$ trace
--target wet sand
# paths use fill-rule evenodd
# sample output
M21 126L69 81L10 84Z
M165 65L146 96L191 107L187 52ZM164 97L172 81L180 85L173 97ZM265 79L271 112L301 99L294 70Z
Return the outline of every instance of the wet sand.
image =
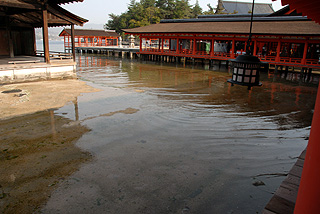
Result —
M45 110L50 109L58 108L64 106L66 103L75 101L78 96L82 93L96 92L100 90L87 85L84 81L76 80L72 79L73 80L45 81L15 84L11 84L5 85L0 86L0 119L7 119L12 117L17 116L23 115ZM19 92L15 92L15 94L13 90L19 90ZM7 93L1 93L3 92L9 92Z
M83 162L92 158L90 154L79 149L74 144L83 134L89 131L88 128L71 120L54 114L53 110L46 110L58 108L69 102L74 102L81 93L94 92L98 90L87 85L83 82L78 80L62 80L58 81L48 81L6 85L0 86L0 92L5 91L10 93L0 93L0 173L0 213L34 213L41 205L47 201L52 190L56 188L57 184L76 171Z

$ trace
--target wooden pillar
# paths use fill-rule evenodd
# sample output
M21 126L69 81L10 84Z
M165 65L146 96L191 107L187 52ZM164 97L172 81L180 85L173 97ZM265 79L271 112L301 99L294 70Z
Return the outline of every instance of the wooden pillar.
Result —
M8 42L9 50L9 54L10 58L14 58L14 50L12 37L11 33L10 22L9 17L6 17L6 27Z
M212 39L211 42L211 51L210 56L214 56L214 41L216 40Z
M44 58L46 63L50 63L49 49L48 26L48 17L47 8L45 7L42 11L43 27L43 42L44 54Z
M67 43L68 51L70 54L71 49L70 40L70 36L67 37Z
M231 52L232 50L231 57L231 58L235 58L235 39L232 39L232 48Z
M196 38L194 38L193 41L194 41L193 44L193 50L192 55L195 55L196 53Z
M279 62L280 61L280 57L281 45L281 41L278 41L277 52L276 58L276 62Z
M36 56L36 49L37 51L36 43L36 39L35 30L33 27L32 35L33 33L32 37L33 35L33 44L34 42L33 47L33 51L32 51L34 56Z
M179 52L179 38L177 38L176 51L177 55Z
M247 41L245 41L245 42L244 50L243 50L246 54L247 50ZM241 54L242 54L242 53L241 52Z
M307 54L308 48L308 42L306 41L304 45L304 51L302 60L302 64L305 65L306 63Z
M143 39L140 35L140 50L138 51L142 52L142 39Z
M71 43L72 51L73 61L75 61L75 37L74 28L74 24L71 24Z
M67 48L66 40L66 36L64 34L64 51L66 54L66 46Z
M162 41L161 46L161 53L165 52L164 51L164 40L165 40L163 36L161 40Z
M251 55L256 56L257 54L256 55L257 49L257 44L256 40L251 41L254 43L254 47L253 54Z

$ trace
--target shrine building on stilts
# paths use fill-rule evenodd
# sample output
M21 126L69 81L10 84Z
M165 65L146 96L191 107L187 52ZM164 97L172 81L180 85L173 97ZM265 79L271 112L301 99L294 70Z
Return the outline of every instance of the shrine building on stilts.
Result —
M126 34L130 34L140 38L140 48L139 53L143 59L166 61L174 61L193 62L196 60L205 60L212 64L215 60L219 62L234 59L239 55L246 53L247 42L249 34L250 22L250 14L229 14L224 15L214 15L200 16L195 19L166 19L157 24L130 29L122 29ZM251 50L253 50L253 55L257 56L262 62L268 62L270 66L285 68L294 67L299 67L306 70L320 69L319 57L320 51L320 25L293 10L288 6L278 11L268 14L256 14L253 18Z

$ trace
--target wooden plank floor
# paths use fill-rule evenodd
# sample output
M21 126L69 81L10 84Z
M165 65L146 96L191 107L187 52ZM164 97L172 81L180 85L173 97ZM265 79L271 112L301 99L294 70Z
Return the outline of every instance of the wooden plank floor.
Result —
M295 202L296 200L302 172L304 160L305 158L306 150L304 150L299 157L297 161L293 167L289 172L286 178L282 183L268 203L262 213L263 214L292 214L294 211Z

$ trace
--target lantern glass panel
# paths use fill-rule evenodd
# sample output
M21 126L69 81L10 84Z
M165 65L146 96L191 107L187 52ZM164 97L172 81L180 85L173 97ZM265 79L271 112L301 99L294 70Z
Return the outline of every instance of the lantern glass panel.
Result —
M244 86L248 86L248 90L249 89L253 86L259 86L263 85L259 82L259 71L262 63L260 61L257 57L249 55L239 55L235 60L231 60L232 64L231 63L233 73L232 75L232 79L228 80L232 85L235 84L243 85Z

